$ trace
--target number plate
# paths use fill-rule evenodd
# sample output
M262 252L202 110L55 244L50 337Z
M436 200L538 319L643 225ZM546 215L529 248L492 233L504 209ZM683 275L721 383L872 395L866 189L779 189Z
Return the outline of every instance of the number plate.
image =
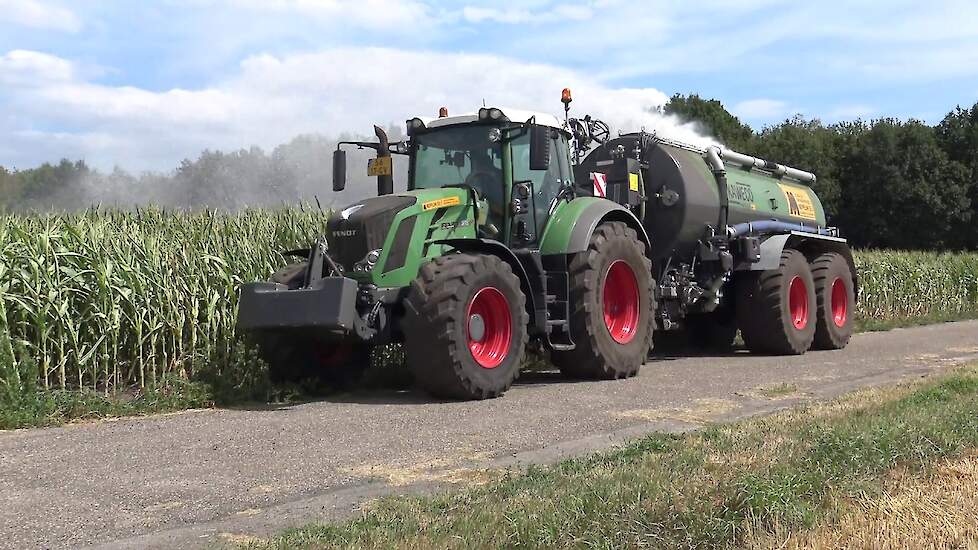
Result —
M368 160L368 176L392 176L392 157L379 157Z

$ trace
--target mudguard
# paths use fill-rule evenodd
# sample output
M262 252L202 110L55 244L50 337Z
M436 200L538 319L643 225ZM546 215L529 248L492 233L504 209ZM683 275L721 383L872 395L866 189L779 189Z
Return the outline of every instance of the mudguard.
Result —
M777 269L780 264L781 254L786 247L797 249L801 251L811 260L816 255L827 252L835 252L844 257L849 265L853 278L853 284L854 292L857 298L859 289L858 276L853 256L846 239L842 238L795 231L787 234L774 235L763 241L760 248L761 258L759 262L750 265L748 269L753 271Z
M644 227L635 215L623 206L606 199L594 197L579 197L569 202L561 204L549 221L541 239L540 246L541 254L545 255L578 253L586 250L591 236L599 224L610 221L621 221L636 231L640 239L646 246L648 251L651 251L651 241Z

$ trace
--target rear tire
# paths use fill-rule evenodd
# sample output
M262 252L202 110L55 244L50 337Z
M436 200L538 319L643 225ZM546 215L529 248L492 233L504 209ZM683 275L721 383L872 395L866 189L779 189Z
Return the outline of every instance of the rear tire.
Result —
M853 326L855 307L855 296L852 272L848 263L839 253L827 253L819 256L811 263L817 307L817 321L813 349L842 349L847 345L853 333Z
M418 276L412 283L405 305L404 333L407 362L420 386L434 397L457 399L483 399L497 397L507 390L518 376L527 340L528 315L519 279L514 275L510 266L496 256L475 254L455 254L437 258L422 266Z
M816 304L813 277L805 256L798 250L786 249L782 252L779 269L742 274L737 282L736 312L738 325L747 348L753 352L787 355L804 354L811 346L815 336L816 320Z
M553 351L552 360L566 377L590 379L616 379L635 376L646 358L651 345L654 310L652 295L653 282L650 261L646 255L646 246L639 240L636 232L620 221L601 224L593 233L587 250L574 255L570 263L570 329L576 348L569 351Z

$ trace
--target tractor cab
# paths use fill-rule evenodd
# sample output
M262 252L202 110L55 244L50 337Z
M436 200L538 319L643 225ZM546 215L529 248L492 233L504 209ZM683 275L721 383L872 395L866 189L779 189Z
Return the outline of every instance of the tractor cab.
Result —
M443 109L441 117L433 119L414 118L407 121L410 161L408 189L412 191L435 188L458 187L470 192L478 205L477 230L479 237L496 240L519 248L537 243L558 196L573 189L573 176L569 159L568 134L553 115L507 109L483 108L478 112L449 117Z

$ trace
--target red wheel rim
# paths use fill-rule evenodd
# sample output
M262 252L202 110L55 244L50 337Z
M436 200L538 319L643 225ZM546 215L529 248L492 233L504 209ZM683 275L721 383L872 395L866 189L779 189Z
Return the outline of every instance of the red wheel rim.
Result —
M796 329L801 330L805 328L808 323L809 309L808 292L804 280L800 277L796 276L792 280L789 287L789 311L791 318L791 322Z
M509 304L502 292L494 287L484 287L477 292L469 304L466 315L466 335L469 349L476 362L483 368L490 369L498 367L507 357L510 349L512 332L511 314Z
M831 291L831 309L833 321L837 327L843 327L846 323L848 319L848 294L844 283L841 278L836 278L833 283Z
M633 271L629 265L623 260L616 260L609 267L605 280L603 292L603 310L605 323L608 330L613 339L620 344L627 344L636 337L640 316L638 283Z

